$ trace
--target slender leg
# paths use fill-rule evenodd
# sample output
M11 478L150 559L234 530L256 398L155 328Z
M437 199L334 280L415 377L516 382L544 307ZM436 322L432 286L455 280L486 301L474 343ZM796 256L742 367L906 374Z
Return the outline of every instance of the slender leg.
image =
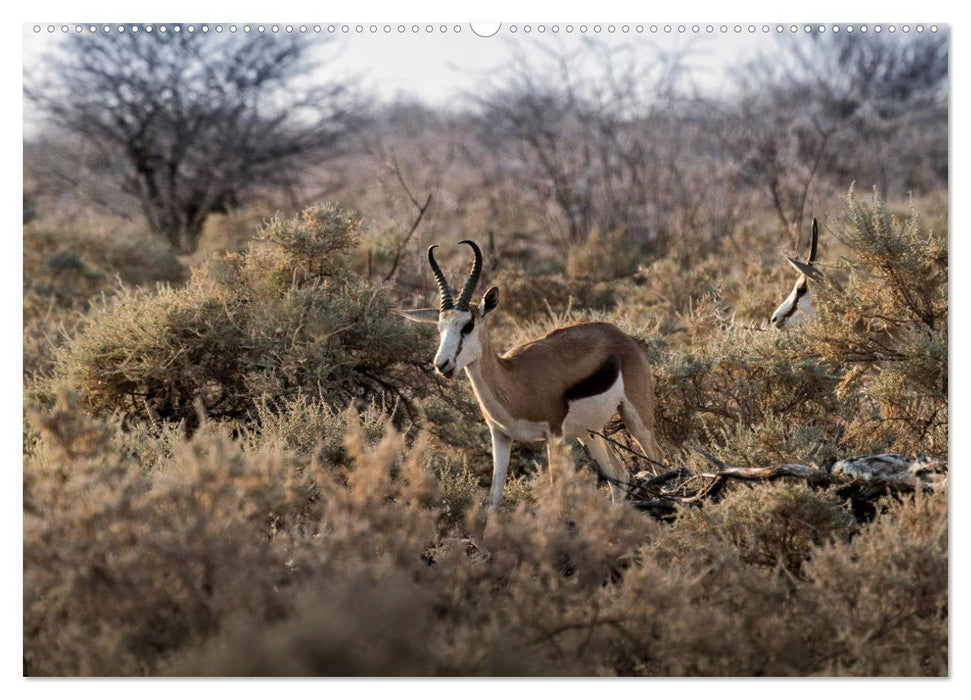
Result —
M554 472L556 468L557 449L554 445L552 439L548 438L547 442L548 460L548 469L551 486L555 482Z
M621 502L625 499L627 493L628 475L623 465L619 464L603 438L593 434L589 439L584 441L591 454L600 466L603 473L607 476L611 492L611 498L614 503Z
M498 430L494 426L490 426L492 440L493 458L494 467L490 506L491 510L497 510L502 498L502 491L508 467L512 439Z
M555 483L556 478L563 461L566 448L565 440L561 434L554 434L550 431L546 436L548 459L548 469L551 486Z
M625 397L621 404L620 413L626 427L640 446L642 450L649 458L658 462L662 462L664 458L663 453L656 440L653 428L649 428L647 424L642 418L637 406ZM652 415L649 419L653 427Z

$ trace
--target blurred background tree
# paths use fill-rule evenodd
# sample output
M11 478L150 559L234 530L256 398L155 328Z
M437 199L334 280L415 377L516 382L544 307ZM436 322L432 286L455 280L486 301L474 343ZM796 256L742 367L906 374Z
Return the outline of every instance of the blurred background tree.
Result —
M842 189L854 182L867 189L874 187L886 195L903 196L912 191L928 191L947 183L948 39L946 33L927 33L906 37L873 33L811 33L808 41L781 39L781 52L764 53L732 70L739 89L737 100L726 108L727 129L723 130L725 147L741 166L742 184L759 190L794 241L804 227L810 190L820 178Z
M61 53L50 55L25 92L59 134L59 156L45 159L57 167L46 172L49 178L89 194L89 200L115 210L131 209L131 197L151 228L183 253L194 251L208 216L236 207L259 188L292 188L304 169L338 152L348 135L362 126L364 101L352 80L310 83L307 76L317 68L309 38L301 35L271 36L253 34L242 36L197 35L185 32L126 32L76 34L67 38ZM105 171L110 174L107 184L100 180ZM100 185L85 182L92 174Z
M478 133L483 144L499 157L493 163L510 174L532 197L563 249L583 243L592 231L611 231L631 228L633 237L650 250L662 248L670 229L662 216L670 211L674 197L666 181L652 177L652 172L671 165L670 142L660 143L654 138L665 125L672 126L666 117L674 111L686 73L681 54L654 50L645 52L632 45L612 47L593 41L587 41L573 49L546 47L537 60L519 50L486 89L476 94Z
M25 79L30 105L47 120L33 124L25 142L25 189L43 222L58 208L61 223L95 211L144 221L182 252L195 250L204 228L214 229L204 248L243 247L254 225L277 210L296 211L316 201L338 199L379 225L364 239L376 274L416 284L422 251L439 231L480 231L499 266L541 257L551 273L570 268L590 276L585 247L609 245L611 258L623 259L606 276L624 275L639 263L672 255L719 253L723 244L745 254L733 234L741 226L759 226L775 244L802 248L806 217L831 207L853 182L863 192L875 187L890 200L942 190L947 181L948 33L823 33L767 38L758 52L725 67L705 58L705 41L674 46L586 37L539 39L497 54L493 70L468 75L465 90L443 104L423 103L417 93L365 92L358 79L333 79L339 59L318 70L319 47L349 48L347 42L297 34L266 35L129 31L72 35ZM394 81L393 58L373 70L368 90ZM414 235L409 235L418 203L435 194ZM722 77L716 87L705 80L716 72Z
M852 183L896 197L937 189L947 182L948 38L946 32L900 35L888 33L813 33L803 37L780 36L752 57L729 68L721 89L699 88L697 58L702 45L685 44L672 49L626 43L613 44L585 38L573 45L552 43L529 52L520 49L475 92L472 120L483 155L481 169L492 169L491 182L506 176L522 194L515 206L527 207L533 220L542 220L549 240L565 252L584 245L591 236L612 238L639 259L667 255L672 242L690 235L695 252L717 250L719 239L757 211L767 213L795 248L809 211L822 200L833 200Z

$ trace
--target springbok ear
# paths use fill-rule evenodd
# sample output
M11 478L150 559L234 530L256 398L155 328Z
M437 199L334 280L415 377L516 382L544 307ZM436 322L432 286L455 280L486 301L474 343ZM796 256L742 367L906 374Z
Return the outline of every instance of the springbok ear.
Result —
M395 309L396 313L412 321L422 323L437 323L439 319L440 309L432 308L423 308L421 309L406 310L404 309Z
M499 291L497 287L493 286L487 290L479 304L478 309L479 314L482 318L496 308L499 302Z
M821 275L820 271L812 265L796 260L788 256L784 256L785 260L798 272L812 279L819 279Z

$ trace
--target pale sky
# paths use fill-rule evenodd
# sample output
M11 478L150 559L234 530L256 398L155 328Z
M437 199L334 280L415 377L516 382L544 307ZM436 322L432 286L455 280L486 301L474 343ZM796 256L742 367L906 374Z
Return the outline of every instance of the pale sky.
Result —
M589 31L581 37L576 24L572 33L566 33L564 24L555 35L549 27L540 35L535 24L529 34L524 34L521 24L513 34L506 25L495 36L484 38L474 35L466 24L458 34L451 28L444 34L437 29L429 34L423 25L416 35L409 24L402 35L393 24L391 34L385 34L381 24L376 34L364 33L339 38L340 51L332 67L361 71L382 96L391 97L398 93L420 98L431 105L443 106L456 99L463 91L474 91L477 84L492 76L508 62L518 49L531 58L540 59L542 51L539 47L560 47L570 50L582 46L583 37L595 39L614 47L625 43L646 57L652 56L657 48L668 52L690 48L689 63L696 68L694 74L701 87L715 89L724 84L724 67L756 52L760 47L768 51L777 50L775 37L742 35L705 35L650 33L650 25L644 25L644 32L637 34L633 24L627 34L622 33L622 25L617 25L613 34L607 33L605 24L599 34Z
M667 34L661 24L652 33L650 24L586 25L586 34L581 33L579 25L558 24L555 34L552 25L531 24L529 33L524 32L526 25L503 25L497 34L488 38L477 36L468 24L456 25L432 25L433 31L427 32L427 25L420 25L417 33L409 23L401 33L397 24L385 26L364 24L361 33L356 32L359 25L348 25L348 33L341 32L344 25L334 25L334 33L329 32L330 25L321 25L320 36L334 39L321 42L321 54L330 58L323 70L330 76L356 74L382 98L389 99L399 96L416 98L432 106L460 106L462 93L473 91L487 79L495 76L518 50L534 60L542 56L541 46L571 49L582 47L585 36L614 47L626 45L649 60L658 48L667 52L689 49L688 59L694 81L704 90L717 92L726 86L725 69L761 50L768 52L779 50L775 31L764 33L759 25L752 34L744 24L738 34L730 24L724 34L720 32L721 25L714 25L714 32L708 35L705 25L698 25L698 33L693 32L694 25L684 25L684 33L679 33L677 24ZM57 47L63 35L60 23L50 33L48 25L24 24L23 29L23 54L25 71L32 70L45 52ZM24 112L25 129L28 134L33 130L33 115ZM70 24L67 33L74 33L76 25ZM790 40L808 40L798 34Z

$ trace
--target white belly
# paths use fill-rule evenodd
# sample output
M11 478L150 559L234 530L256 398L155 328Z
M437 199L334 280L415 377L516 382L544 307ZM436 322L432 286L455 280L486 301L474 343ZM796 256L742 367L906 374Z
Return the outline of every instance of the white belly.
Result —
M536 422L524 420L508 419L496 419L496 416L489 414L486 418L487 422L499 428L501 432L517 442L529 442L548 439L550 435L550 428L548 422Z
M569 409L561 427L562 434L566 438L582 438L587 436L588 431L600 431L611 418L624 397L624 387L622 374L618 374L617 378L612 386L604 393L569 402Z

